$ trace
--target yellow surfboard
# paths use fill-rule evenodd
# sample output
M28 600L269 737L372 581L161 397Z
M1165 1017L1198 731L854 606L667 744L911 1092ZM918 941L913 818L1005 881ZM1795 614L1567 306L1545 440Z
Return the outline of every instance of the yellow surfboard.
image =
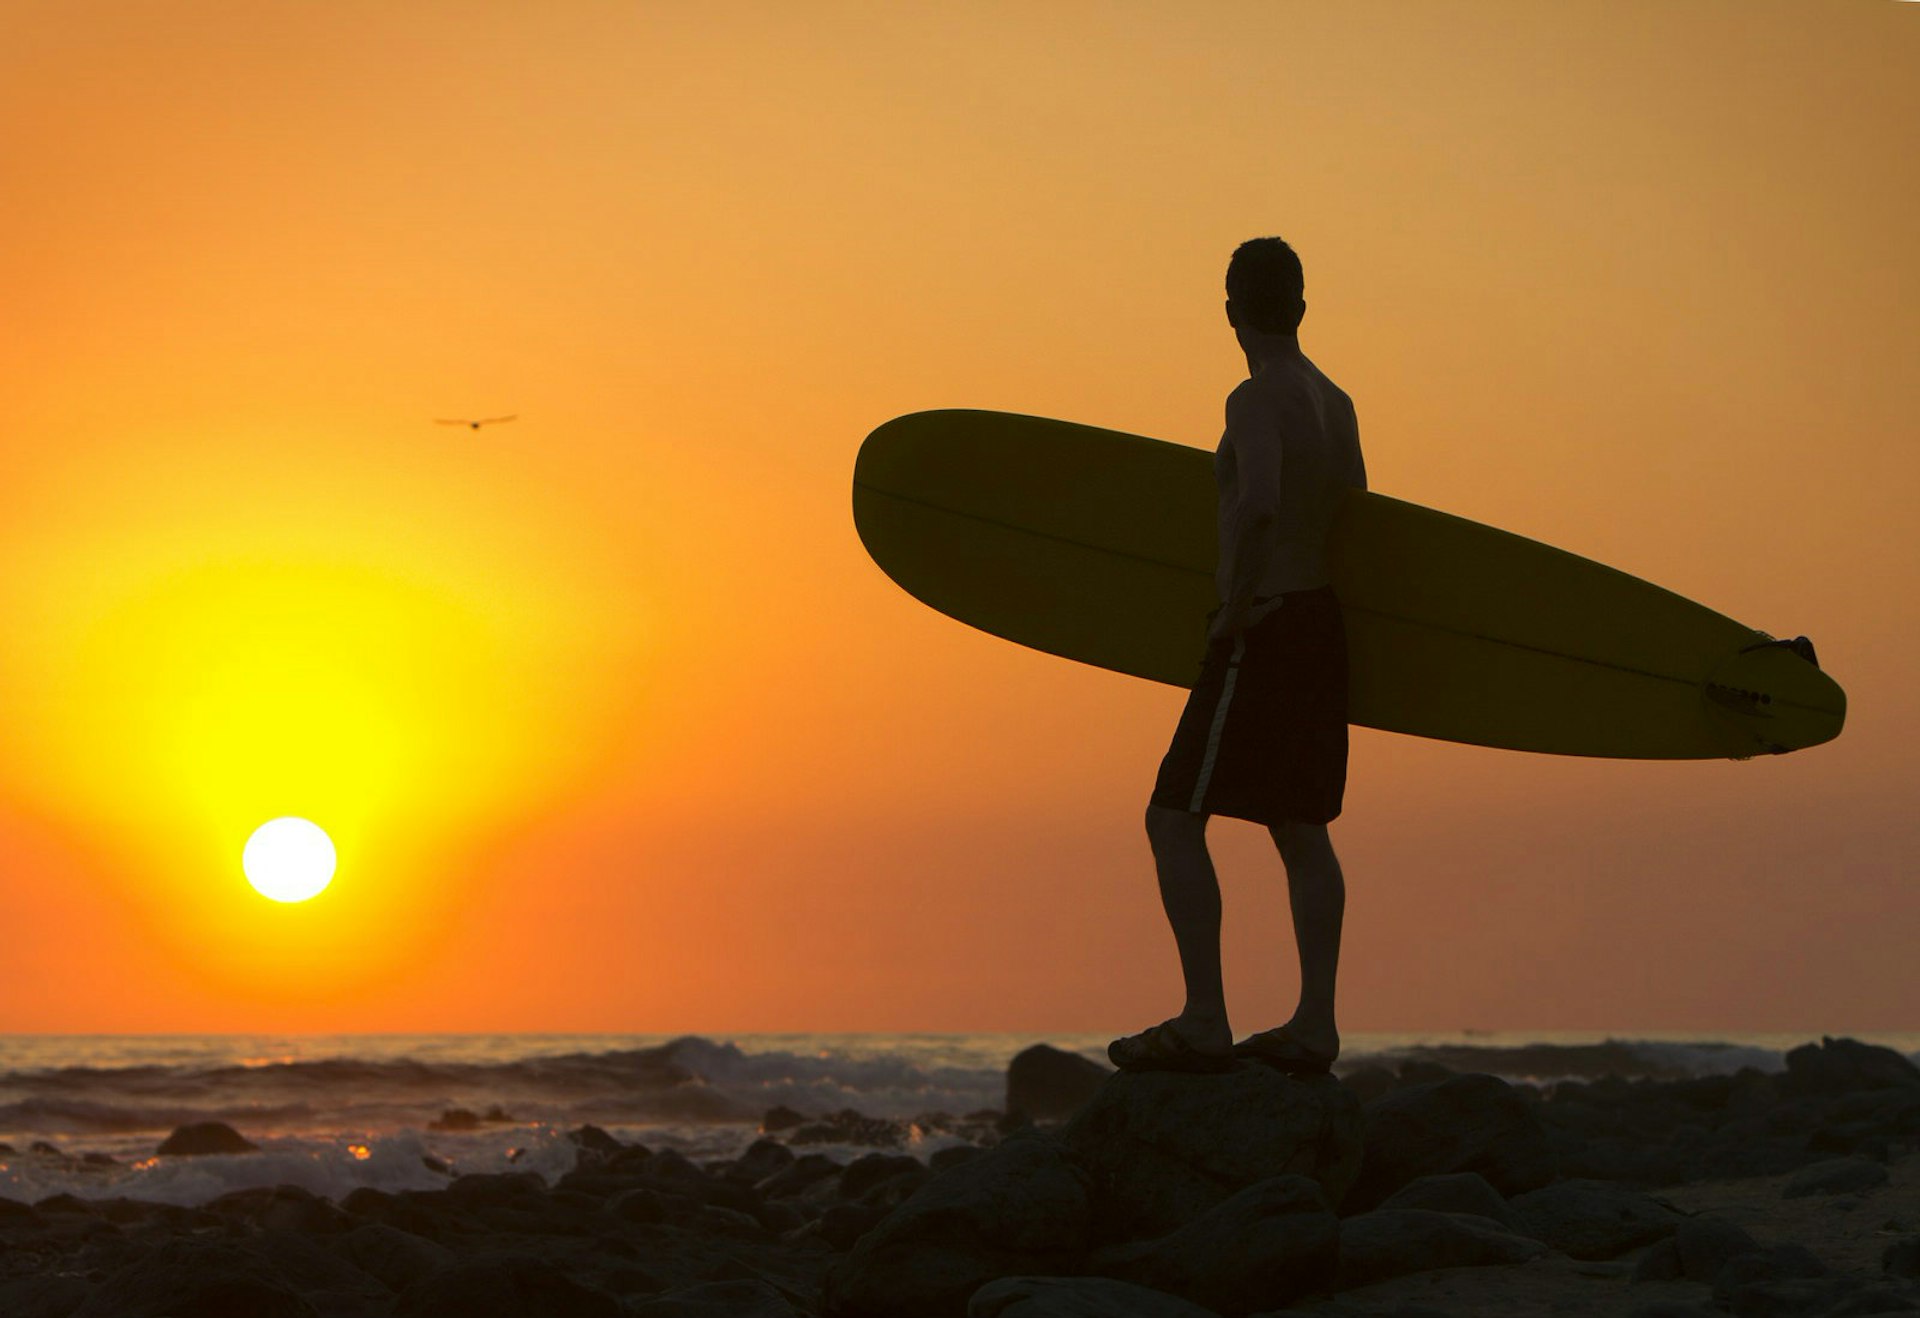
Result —
M1544 544L1404 501L1352 490L1331 534L1330 572L1347 621L1352 724L1472 744L1570 755L1662 759L1745 757L1813 746L1838 736L1845 717L1845 693L1817 664L1805 638L1782 642L1644 580ZM1216 494L1209 451L1070 423L988 411L946 410L912 414L881 425L864 442L854 469L853 514L862 543L887 575L922 602L976 628L1054 655L1182 687L1195 681L1214 595Z

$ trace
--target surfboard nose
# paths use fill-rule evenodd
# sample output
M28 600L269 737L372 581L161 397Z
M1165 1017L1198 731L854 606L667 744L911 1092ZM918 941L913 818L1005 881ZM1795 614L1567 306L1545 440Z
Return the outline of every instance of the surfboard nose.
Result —
M1840 685L1818 667L1814 646L1805 636L1782 641L1758 632L1754 641L1717 666L1702 685L1702 698L1710 723L1726 738L1730 754L1737 758L1783 753L1827 742L1838 736L1845 721L1846 697Z

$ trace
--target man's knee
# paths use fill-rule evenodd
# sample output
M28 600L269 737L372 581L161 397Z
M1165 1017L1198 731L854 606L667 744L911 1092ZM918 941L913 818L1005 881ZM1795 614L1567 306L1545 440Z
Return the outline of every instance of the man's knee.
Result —
M1206 816L1154 804L1149 804L1146 811L1145 823L1150 842L1155 850L1190 846L1196 842L1204 843Z
M1281 854L1283 861L1291 865L1297 862L1310 862L1332 855L1331 841L1325 824L1312 824L1289 820L1270 826L1269 831Z

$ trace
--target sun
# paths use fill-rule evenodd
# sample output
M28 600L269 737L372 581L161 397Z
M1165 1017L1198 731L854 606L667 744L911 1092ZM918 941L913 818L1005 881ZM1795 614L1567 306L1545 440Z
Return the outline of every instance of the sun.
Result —
M334 845L324 830L305 818L289 816L273 819L259 826L247 841L242 855L242 868L251 885L264 896L283 903L298 903L312 898L329 886L337 865Z

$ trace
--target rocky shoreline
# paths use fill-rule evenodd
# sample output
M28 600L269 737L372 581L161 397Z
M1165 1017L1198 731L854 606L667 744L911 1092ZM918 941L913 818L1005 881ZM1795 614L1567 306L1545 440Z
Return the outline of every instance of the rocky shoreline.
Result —
M1289 1077L1252 1062L1218 1075L1115 1074L1077 1055L1038 1046L1013 1061L1005 1112L921 1119L965 1140L923 1161L904 1151L905 1124L848 1112L814 1117L776 1108L741 1157L704 1163L578 1128L573 1169L551 1181L531 1172L452 1176L432 1190L356 1190L335 1202L289 1185L237 1191L196 1207L58 1195L31 1205L0 1199L0 1314L12 1318L641 1318L1095 1318L1199 1318L1285 1312L1329 1315L1621 1314L1838 1317L1920 1310L1920 1070L1898 1053L1840 1038L1791 1051L1784 1073L1527 1086L1423 1062L1317 1078ZM176 1131L168 1157L240 1148L236 1131ZM844 1159L818 1149L870 1148Z

